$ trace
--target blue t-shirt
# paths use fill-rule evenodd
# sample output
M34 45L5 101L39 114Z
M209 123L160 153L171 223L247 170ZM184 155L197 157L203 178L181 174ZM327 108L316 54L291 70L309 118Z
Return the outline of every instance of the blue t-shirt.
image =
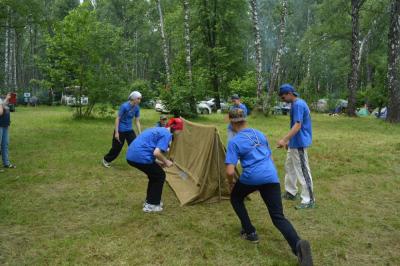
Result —
M139 118L140 116L140 109L139 105L134 105L132 106L129 101L127 101L121 105L119 110L118 115L120 119L119 122L119 126L118 128L119 132L124 132L131 131L133 130L132 125L132 120L134 117Z
M167 128L159 127L155 127L153 128L149 128L145 130L132 141L127 150L126 159L130 161L142 164L151 164L155 162L155 157L153 153L156 148L159 148L162 152L166 152L168 149L168 145L172 138L172 135Z
M240 105L235 105L231 106L229 110L240 109L242 109L244 113L244 116L247 117L247 115L248 111L246 106L242 103L238 104ZM230 123L228 125L228 129L231 130L232 130L232 127Z
M241 176L239 178L240 182L249 185L260 185L268 183L279 183L277 171L271 156L271 151L267 139L260 131L249 128L245 128L237 133L229 142L227 146L227 152L225 162L225 164L231 164L236 165L239 159L243 169Z
M291 138L289 142L289 148L304 148L309 147L312 143L312 127L310 111L308 106L306 102L298 97L292 104L290 114L291 121L290 124L291 129L297 121L301 123L301 128L296 135Z

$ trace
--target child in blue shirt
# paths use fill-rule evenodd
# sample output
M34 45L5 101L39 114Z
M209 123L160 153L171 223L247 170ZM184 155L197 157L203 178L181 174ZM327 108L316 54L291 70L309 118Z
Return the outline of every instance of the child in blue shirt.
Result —
M247 127L245 113L240 109L234 109L229 112L229 117L232 129L236 134L228 143L225 163L228 180L231 190L231 203L234 210L241 222L242 229L240 233L243 238L257 244L259 239L255 228L251 222L243 200L252 192L259 191L263 200L267 207L271 218L274 225L283 235L289 244L293 252L299 259L300 265L312 265L311 249L308 241L300 239L297 233L291 224L284 216L282 204L280 186L277 171L271 156L271 150L268 142L266 138L260 131ZM235 167L240 159L243 170L238 180L234 182Z
M132 141L137 137L133 129L132 120L134 119L139 135L141 132L141 127L139 118L140 116L140 109L139 104L141 101L142 96L140 92L134 90L129 96L127 102L123 103L120 107L118 114L115 120L115 127L112 140L112 147L108 153L104 157L102 161L104 167L109 168L111 167L111 162L117 158L119 154L123 147L125 140L126 140L129 146Z
M159 212L163 210L163 206L161 200L163 186L166 176L163 167L171 167L173 163L165 157L162 153L167 151L170 143L172 139L172 135L169 129L161 127L153 127L145 130L129 145L126 156L128 164L138 169L146 174L149 180L148 184L146 200L143 206L143 212Z
M312 143L312 127L310 111L306 102L298 97L299 96L291 84L283 84L280 88L279 96L283 102L291 103L290 118L290 130L277 144L278 148L284 147L288 149L285 165L286 172L285 179L285 190L284 199L291 200L296 200L298 191L297 184L298 180L302 187L300 198L301 196L301 201L300 205L296 206L296 209L309 209L315 207L315 202L312 178L308 157L307 149Z

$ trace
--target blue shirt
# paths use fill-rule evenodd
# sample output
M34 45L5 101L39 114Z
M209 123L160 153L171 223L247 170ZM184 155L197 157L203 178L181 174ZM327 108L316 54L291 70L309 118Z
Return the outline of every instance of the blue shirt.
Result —
M263 133L257 130L250 128L245 128L237 133L229 142L227 146L227 152L225 162L225 164L231 164L236 165L239 159L243 169L241 176L239 178L240 182L249 185L260 185L268 183L279 183L277 171L271 157L271 151L267 140Z
M131 131L133 130L132 125L132 120L134 117L139 118L140 116L140 108L137 104L132 106L129 101L127 101L121 105L118 113L119 119L119 126L118 128L119 132L124 132Z
M312 143L312 128L311 117L309 108L307 104L303 99L297 98L292 104L290 114L291 121L290 124L291 129L297 121L301 123L301 128L296 135L291 138L289 142L289 148L304 148L309 147Z
M248 111L246 106L242 103L238 104L240 105L235 105L231 106L229 110L240 109L242 109L244 113L244 116L247 117L247 115ZM232 128L231 124L228 124L228 129L231 130L232 130Z
M172 139L172 135L167 128L159 127L155 127L153 128L149 128L145 130L139 135L135 138L133 142L129 145L126 156L126 159L130 161L142 164L150 164L154 163L156 158L153 154L154 150L158 148L163 152L167 152L169 143Z

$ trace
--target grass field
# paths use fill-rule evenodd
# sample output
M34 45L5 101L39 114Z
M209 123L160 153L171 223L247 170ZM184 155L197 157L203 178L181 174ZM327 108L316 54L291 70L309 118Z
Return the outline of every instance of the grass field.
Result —
M228 201L218 203L181 207L169 186L164 186L163 199L166 210L160 214L144 214L141 209L148 178L125 163L125 149L110 169L104 169L100 163L102 156L110 149L113 123L112 119L73 120L71 111L64 108L28 108L18 107L12 118L10 136L10 160L18 166L0 173L0 265L227 265L296 265L297 261L286 242L270 221L266 209L258 195L254 195L247 206L261 239L260 245L253 245L239 238L240 224ZM310 240L316 265L400 265L400 128L372 118L344 118L313 114L314 143L309 153L318 208L312 210L295 211L293 202L284 202L285 213L303 238ZM249 124L267 134L272 145L288 130L288 116L267 118L251 116ZM198 118L198 122L217 125L224 141L226 137L223 115L214 115ZM280 178L283 185L285 152L274 148L273 152ZM151 127L158 119L158 114L151 110L142 110L142 126Z

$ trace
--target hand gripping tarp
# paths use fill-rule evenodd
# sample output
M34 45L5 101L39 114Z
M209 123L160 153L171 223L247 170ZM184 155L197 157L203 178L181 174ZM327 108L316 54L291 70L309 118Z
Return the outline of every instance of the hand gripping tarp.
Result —
M169 157L174 161L174 166L166 169L166 179L168 183L174 191L182 206L192 204L203 202L211 202L229 198L229 188L226 180L225 165L225 149L215 126L203 125L191 122L183 119L184 125L183 130L176 135L169 152Z

